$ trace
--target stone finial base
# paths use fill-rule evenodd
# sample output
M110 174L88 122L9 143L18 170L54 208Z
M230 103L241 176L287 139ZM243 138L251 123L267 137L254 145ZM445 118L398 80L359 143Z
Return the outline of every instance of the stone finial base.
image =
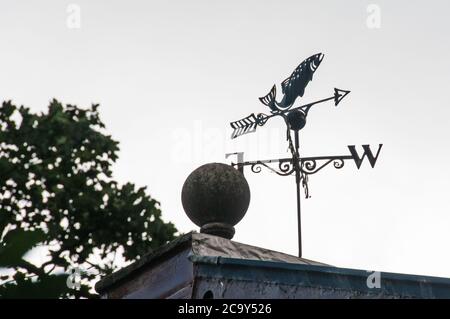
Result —
M230 239L232 239L235 233L235 231L234 227L230 225L225 223L216 222L214 223L210 223L206 224L201 227L200 232L225 238Z

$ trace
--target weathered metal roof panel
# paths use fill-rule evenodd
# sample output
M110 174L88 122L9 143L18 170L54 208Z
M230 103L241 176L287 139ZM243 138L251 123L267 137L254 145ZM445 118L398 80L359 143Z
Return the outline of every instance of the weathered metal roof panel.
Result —
M238 298L242 289L246 287L246 294L241 296L248 298L304 298L308 295L311 299L324 297L331 298L450 298L450 279L445 278L403 274L380 272L380 288L370 288L367 284L367 278L372 273L364 270L359 270L326 266L297 264L281 262L248 260L221 257L196 259L191 257L196 269L197 290L193 296L201 297L203 291L218 284L215 289L221 298ZM224 286L217 283L226 282L227 291L217 291ZM209 281L209 285L204 283Z
M243 244L212 235L193 233L188 233L155 251L144 256L138 261L107 277L97 284L96 289L106 298L202 298L209 290L217 298L450 298L450 279L444 278L380 272L381 288L370 288L367 283L368 276L372 273L367 271L334 267L313 261L261 248Z
M232 241L221 237L198 233L194 233L192 236L192 256L197 259L204 257L208 258L213 257L223 257L247 260L272 261L298 264L321 265L327 265L322 263L310 260L271 250Z
M266 249L236 242L221 237L200 233L190 232L163 246L159 249L144 255L141 259L130 265L106 277L97 283L96 290L101 293L118 284L126 278L132 277L164 259L179 253L182 249L186 248L190 249L189 256L197 260L204 258L227 257L231 258L251 260L270 261L275 261L302 264L325 265L321 263Z

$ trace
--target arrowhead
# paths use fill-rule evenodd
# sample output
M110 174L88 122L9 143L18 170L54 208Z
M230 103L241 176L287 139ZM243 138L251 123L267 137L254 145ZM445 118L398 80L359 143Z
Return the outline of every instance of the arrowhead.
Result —
M337 106L343 98L349 94L351 92L349 91L343 90L335 88L334 91L334 98L335 106Z

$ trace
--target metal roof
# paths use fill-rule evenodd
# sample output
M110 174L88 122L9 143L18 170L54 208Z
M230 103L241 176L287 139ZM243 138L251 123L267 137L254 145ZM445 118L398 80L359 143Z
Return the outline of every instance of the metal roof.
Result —
M244 244L216 236L194 232L190 232L161 247L160 248L145 255L137 261L104 278L96 284L96 290L101 293L122 280L137 273L144 268L163 259L169 258L187 247L190 249L189 258L192 262L212 262L221 258L230 258L235 260L250 261L267 261L283 263L307 265L326 266L326 264L262 248Z
M431 298L450 298L450 278L380 272L381 285L379 289L367 286L369 271L334 267L272 261L247 260L223 257L205 258L194 258L193 262L198 264L196 277L208 280L210 287L219 286L215 283L225 281L246 287L244 293L239 289L227 288L225 298L247 298L251 296L258 298L281 298L299 298L299 287L309 289L302 298ZM252 285L242 283L256 283L252 290ZM279 287L284 287L281 294ZM263 285L266 291L261 292ZM265 283L258 287L257 283ZM268 292L273 294L268 296Z

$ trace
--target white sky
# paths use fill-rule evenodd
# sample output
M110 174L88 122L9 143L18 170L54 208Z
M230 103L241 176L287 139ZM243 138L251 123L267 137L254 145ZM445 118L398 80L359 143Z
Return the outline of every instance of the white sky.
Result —
M227 162L223 155L228 152L244 151L246 160L283 157L288 155L283 122L277 118L256 132L231 141L229 123L255 112L269 112L256 98L266 94L275 82L278 86L304 58L322 51L326 55L300 103L330 96L334 87L353 91L337 108L328 103L311 110L306 128L301 132L301 152L306 156L348 154L347 144L385 144L374 170L365 162L359 172L351 161L341 170L328 167L310 178L311 199L302 199L304 257L342 267L450 277L450 255L446 249L450 240L450 213L449 206L450 174L448 140L450 133L450 115L448 97L450 78L450 48L448 40L450 3L446 1L308 1L136 1L76 1L48 0L34 1L0 0L0 98L30 107L36 111L45 110L53 96L63 102L85 106L97 102L108 131L121 145L120 159L114 169L116 179L148 186L149 193L161 202L164 218L173 222L183 232L198 228L184 215L180 198L182 184L192 169L209 162ZM256 174L246 171L252 197L247 215L237 226L234 240L292 254L297 254L297 239L294 177L282 177L266 172ZM381 11L380 28L370 29L367 25L369 3L377 4ZM69 28L67 7L72 3L81 8L81 28Z

